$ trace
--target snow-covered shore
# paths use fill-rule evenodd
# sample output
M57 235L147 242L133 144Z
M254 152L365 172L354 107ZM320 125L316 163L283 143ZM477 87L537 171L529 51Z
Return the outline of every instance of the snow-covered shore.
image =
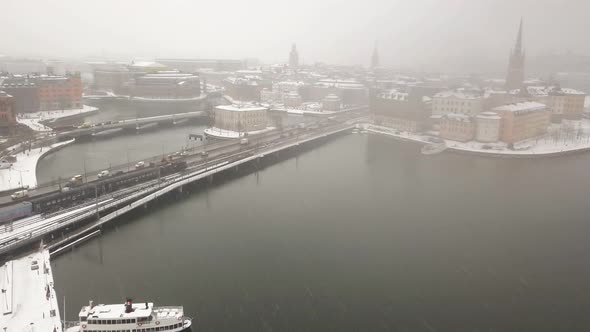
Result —
M44 156L50 152L63 147L74 142L74 140L68 140L70 141L60 142L44 147L31 149L31 151L24 151L15 155L17 159L10 168L2 169L0 171L0 191L4 191L14 189L25 187L33 188L37 186L36 171L36 167L39 160Z
M540 138L527 140L520 142L510 149L507 144L502 142L492 143L483 143L474 141L464 142L460 142L449 140L444 140L448 150L457 152L497 157L528 157L551 156L583 152L590 150L590 122L585 120L574 123L578 128L580 134L575 137L558 139L556 133L559 128L555 125L551 127L548 135ZM434 135L420 134L398 131L391 128L369 124L363 125L369 132L391 136L401 140L425 144L430 142L434 139L441 139Z
M49 250L42 250L8 262L0 267L0 287L4 290L0 294L1 309L0 326L6 331L47 331L62 332L62 327L59 309L50 262Z
M56 110L58 111L46 111L31 113L20 114L17 118L17 122L30 127L33 131L45 132L52 131L52 129L42 124L43 121L57 120L57 119L70 117L75 116L86 115L90 113L94 112L98 110L98 108L86 105L83 105L83 109Z

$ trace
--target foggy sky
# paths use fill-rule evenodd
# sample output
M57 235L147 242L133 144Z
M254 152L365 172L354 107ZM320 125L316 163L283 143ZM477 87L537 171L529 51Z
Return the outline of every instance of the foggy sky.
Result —
M254 57L267 61L286 61L291 43L297 43L301 60L306 63L319 62L368 65L374 43L377 39L382 64L390 66L421 65L438 62L445 57L479 57L489 59L505 59L514 42L520 16L524 17L524 44L529 55L567 52L590 54L588 39L590 0L513 0L371 0L357 1L335 0L251 0L199 1L177 0L156 1L144 0L1 0L0 54L38 56L98 56L237 58Z

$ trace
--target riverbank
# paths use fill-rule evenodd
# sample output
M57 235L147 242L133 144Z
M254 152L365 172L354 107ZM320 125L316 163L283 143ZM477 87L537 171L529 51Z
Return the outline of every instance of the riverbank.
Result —
M27 126L35 131L42 132L49 132L53 129L44 124L44 123L56 120L88 115L98 111L98 108L93 106L83 105L82 109L59 110L55 111L45 111L32 113L20 114L17 118L17 122Z
M36 168L39 161L45 156L51 152L54 152L76 141L73 139L68 141L55 143L44 147L34 148L29 151L23 151L13 156L17 158L10 168L2 169L0 171L0 192L4 191L13 190L25 187L32 188L36 187L37 183L36 172Z
M447 151L491 157L517 157L524 158L556 156L590 151L590 135L586 132L590 127L590 123L585 123L581 120L579 126L583 135L575 139L557 139L552 134L556 133L555 125L550 131L550 134L545 137L523 141L516 144L511 148L505 142L488 143L484 143L472 141L468 142L460 142L449 140L440 139L437 135L419 134L399 131L391 128L369 124L362 125L370 132L390 136L400 140L413 142L423 144L427 144L436 140L440 140L444 141L447 147Z

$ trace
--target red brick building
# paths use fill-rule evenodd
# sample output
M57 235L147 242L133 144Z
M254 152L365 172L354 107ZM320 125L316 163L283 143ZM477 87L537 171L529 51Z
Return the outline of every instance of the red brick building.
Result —
M75 75L61 76L41 76L36 79L38 89L39 103L39 111L48 111L70 109L79 109L83 107L82 100L82 84L80 74L73 74Z
M15 101L13 97L5 92L0 90L0 130L4 134L10 133L16 124L15 105Z

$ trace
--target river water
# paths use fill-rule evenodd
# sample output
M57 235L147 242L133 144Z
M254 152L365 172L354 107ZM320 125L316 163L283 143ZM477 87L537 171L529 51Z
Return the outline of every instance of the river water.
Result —
M153 301L158 305L184 305L186 314L195 318L193 331L561 331L584 330L590 321L587 311L590 305L590 243L587 239L590 232L588 195L590 154L536 160L492 159L446 153L434 156L421 156L418 146L375 135L352 134L332 140L316 148L252 173L129 216L122 222L107 228L102 235L53 260L57 294L66 297L67 319L74 320L81 306L91 299L98 303L122 303L127 295L140 302Z

